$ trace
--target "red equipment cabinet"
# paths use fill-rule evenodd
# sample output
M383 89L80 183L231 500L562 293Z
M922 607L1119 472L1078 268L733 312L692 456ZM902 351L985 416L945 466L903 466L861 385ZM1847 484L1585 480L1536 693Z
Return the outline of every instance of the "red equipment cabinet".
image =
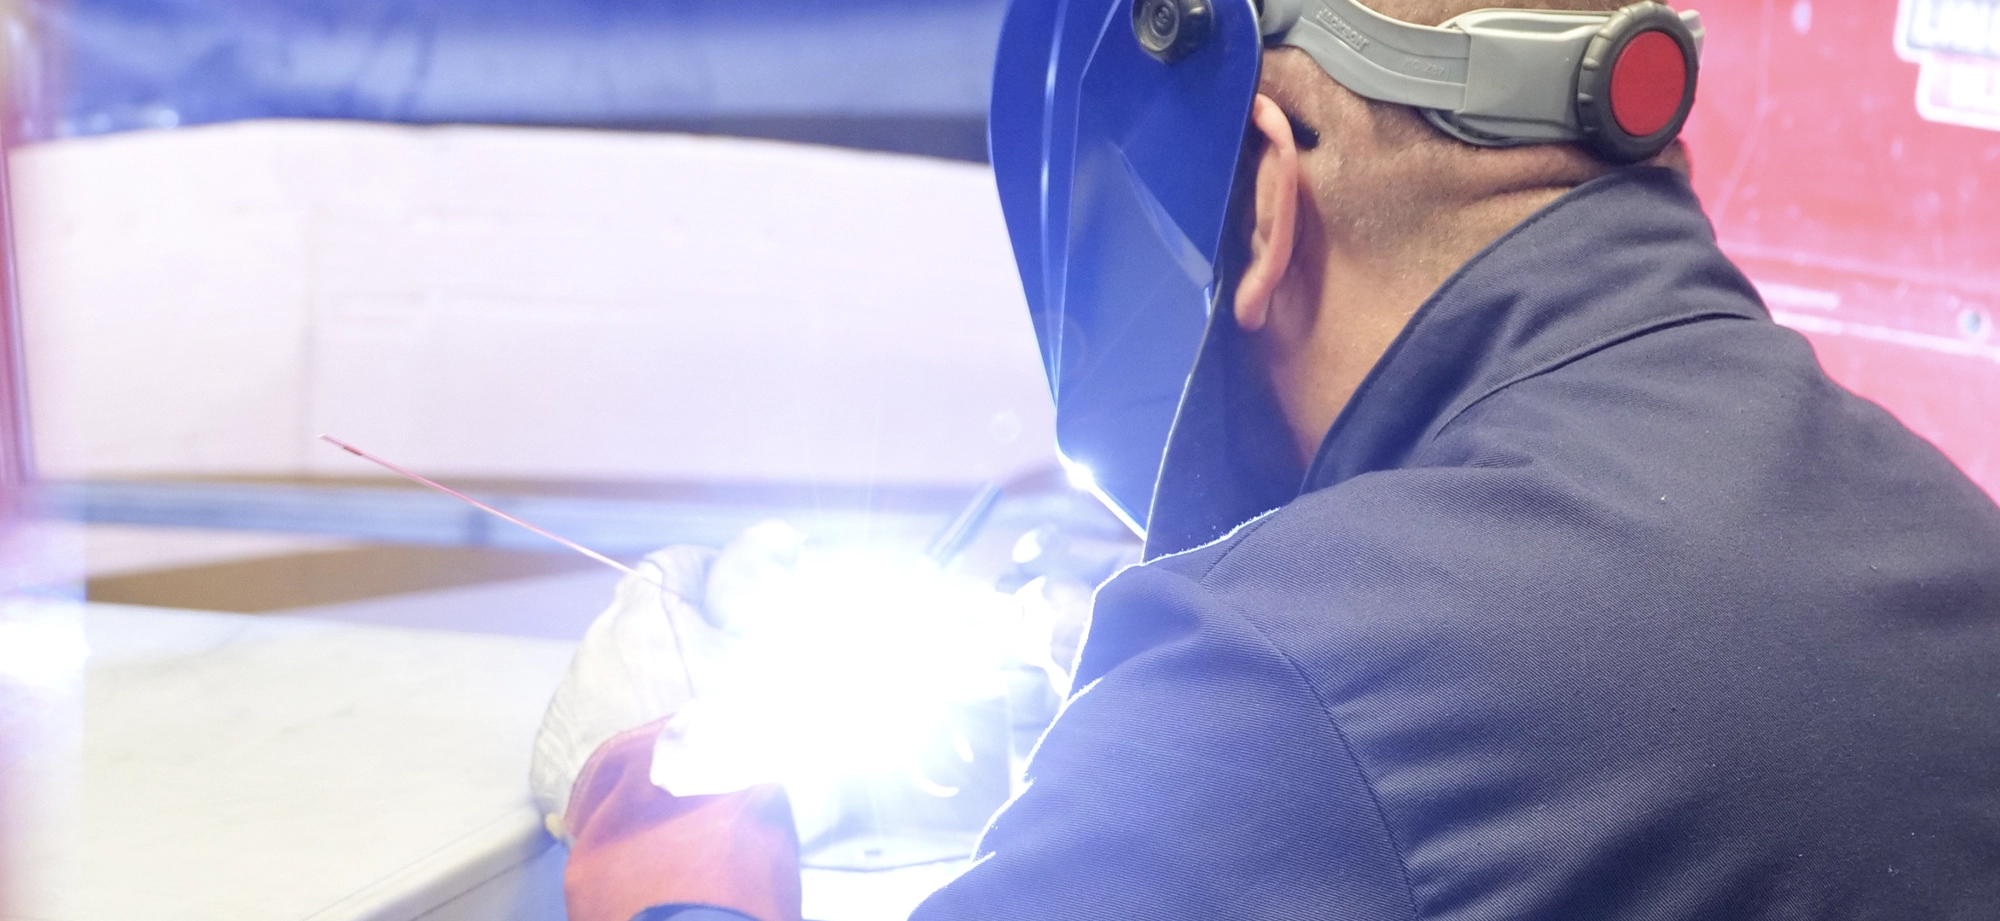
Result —
M1725 249L1757 284L1778 320L1805 333L1832 377L1891 411L1942 450L1990 493L2000 495L2000 243L2000 0L1701 0L1707 35L1697 103L1685 133L1694 161L1694 180Z

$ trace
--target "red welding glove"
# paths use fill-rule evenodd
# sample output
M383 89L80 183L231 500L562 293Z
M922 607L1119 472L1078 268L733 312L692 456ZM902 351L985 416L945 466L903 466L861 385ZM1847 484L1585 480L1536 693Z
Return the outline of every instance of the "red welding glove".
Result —
M663 720L619 734L593 751L571 791L564 822L574 838L565 877L569 921L628 921L645 909L660 905L702 905L732 910L762 921L800 921L802 909L798 841L785 792L778 784L764 784L725 794L675 797L652 782L649 773Z

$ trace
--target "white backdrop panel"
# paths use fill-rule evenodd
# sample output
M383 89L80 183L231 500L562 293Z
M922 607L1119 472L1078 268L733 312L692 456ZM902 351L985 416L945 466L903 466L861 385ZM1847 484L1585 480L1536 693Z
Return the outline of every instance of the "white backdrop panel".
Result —
M987 169L973 165L782 143L651 134L483 127L415 128L358 123L262 122L56 142L13 153L28 362L40 462L50 476L362 472L310 438L325 430L438 473L513 477L943 483L995 478L1053 461L1051 409Z

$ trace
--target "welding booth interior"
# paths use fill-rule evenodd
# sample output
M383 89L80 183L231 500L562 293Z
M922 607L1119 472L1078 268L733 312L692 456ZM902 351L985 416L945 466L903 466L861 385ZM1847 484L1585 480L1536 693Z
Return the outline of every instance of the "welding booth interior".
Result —
M869 788L820 854L823 867L849 873L959 858L987 813L1008 795L1033 734L1051 717L1093 586L1138 555L1135 535L1074 485L1059 465L1049 393L986 161L985 110L1005 0L691 0L663 5L574 0L15 0L6 119L1 483L10 493L8 636L76 654L0 654L0 675L43 689L103 685L151 695L118 665L166 655L177 629L206 651L244 622L288 645L305 625L343 624L342 649L404 650L417 629L505 644L529 687L496 719L492 801L449 821L500 822L526 763L507 758L619 574L314 441L330 432L622 561L675 542L717 546L751 523L780 517L821 543L925 559L1018 605L1036 650L998 656L1005 679L902 780ZM2000 0L1911 0L1863 5L1807 0L1707 0L1700 94L1686 131L1695 185L1722 241L1780 322L1806 335L1833 377L1895 413L1991 491L2000 492L2000 181ZM414 917L428 911L550 911L549 841L515 827L444 872L399 856L311 890L336 871L281 871L301 917ZM8 845L4 853L65 868L12 900L62 918L110 917L173 888L104 894L133 848L53 805L39 821L84 832ZM32 730L65 741L33 771L91 809L97 790L135 781L104 767L123 742L84 731L80 696ZM898 899L823 881L819 915L865 917ZM176 872L190 881L252 846L219 839ZM855 619L896 588L874 584L829 609ZM889 802L914 819L891 828L878 820ZM98 726L146 723L142 706Z

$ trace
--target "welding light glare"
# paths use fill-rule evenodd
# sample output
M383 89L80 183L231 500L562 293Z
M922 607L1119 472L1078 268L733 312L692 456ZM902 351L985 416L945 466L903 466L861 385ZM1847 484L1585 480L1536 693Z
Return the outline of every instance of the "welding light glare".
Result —
M921 555L861 548L828 550L802 555L796 567L761 582L738 598L741 650L715 688L703 687L719 742L745 753L780 778L804 781L906 770L947 734L959 707L1001 694L1015 608L1009 597L946 572Z
M1039 530L1031 530L1020 537L1013 547L1010 555L1013 562L1017 564L1026 564L1040 557L1044 549L1042 541L1042 536Z
M1090 492L1096 492L1096 482L1093 472L1086 466L1063 458L1062 463L1069 482L1073 487L1081 491Z

